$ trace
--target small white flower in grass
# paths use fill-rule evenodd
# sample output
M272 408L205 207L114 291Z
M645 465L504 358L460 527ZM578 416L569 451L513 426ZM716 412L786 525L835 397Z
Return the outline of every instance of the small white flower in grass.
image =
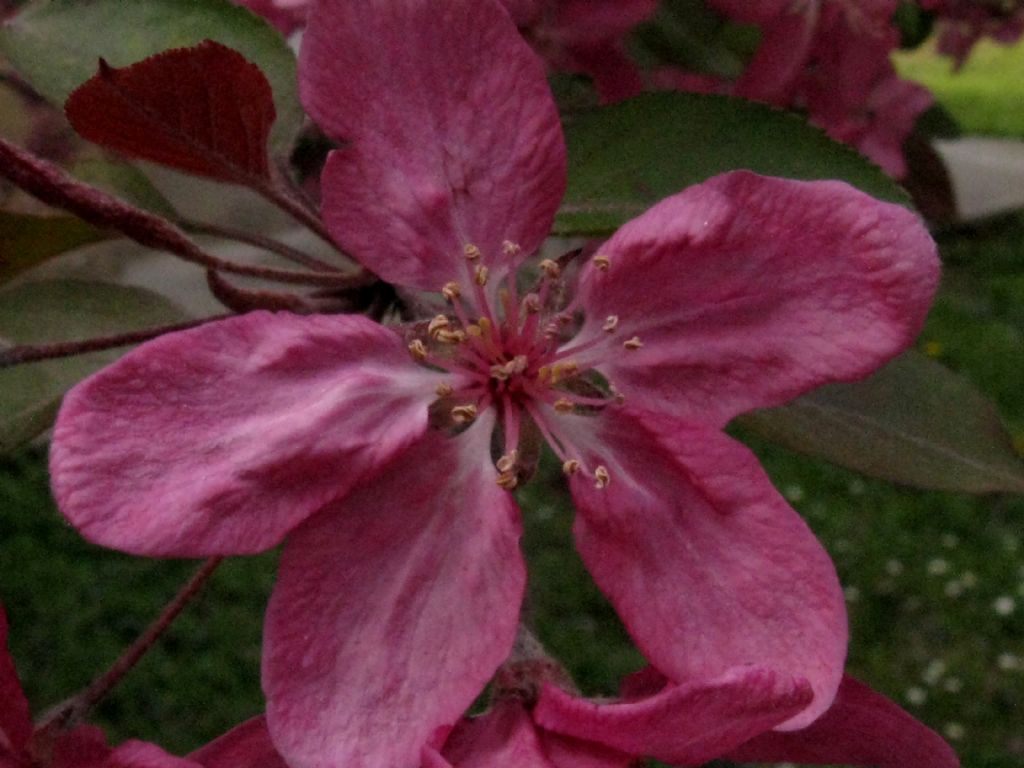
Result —
M949 572L950 566L948 561L942 558L934 558L927 563L926 570L929 575L943 575Z
M1004 652L997 657L997 667L1002 671L1017 671L1024 668L1021 658L1012 653Z
M957 722L947 722L942 730L947 738L954 741L962 739L966 734L966 730L963 725Z
M786 499L792 503L797 503L801 501L805 498L805 492L801 485L795 484L791 484L785 487L784 492Z
M910 704L918 706L924 703L927 699L928 695L926 690L918 686L914 686L907 689L904 695L906 699Z
M1002 595L993 600L992 607L998 616L1010 616L1016 609L1016 601L1012 596L1006 595Z
M904 567L901 561L894 559L889 559L885 565L885 569L888 574L892 576L898 576L903 573Z
M964 571L960 578L963 584L967 588L974 588L978 583L978 577L973 571Z
M948 677L943 684L943 688L946 692L955 694L961 692L963 685L959 677Z
M853 603L858 601L860 599L861 593L858 587L854 586L849 586L844 589L844 596L847 602Z
M949 549L953 549L957 547L959 543L959 538L956 534L950 533L945 533L941 538L942 545Z
M964 591L964 584L959 580L955 579L945 583L944 592L948 598L958 598Z
M947 668L944 660L940 659L933 659L928 665L922 675L922 679L929 685L935 685L942 677L945 673Z

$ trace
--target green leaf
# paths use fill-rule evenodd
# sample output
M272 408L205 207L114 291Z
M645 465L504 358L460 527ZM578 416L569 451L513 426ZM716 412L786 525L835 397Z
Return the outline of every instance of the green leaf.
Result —
M140 169L128 163L105 158L85 157L76 162L70 170L71 174L80 180L116 196L125 201L166 218L176 219L177 214L173 206Z
M49 259L82 246L116 237L116 233L99 229L76 218L64 215L44 216L0 211L0 284L5 283L24 271L31 269Z
M908 194L877 167L850 148L832 141L822 132L795 115L763 105L727 97L672 92L645 94L627 102L571 115L566 128L569 159L568 192L555 224L555 234L606 236L657 201L722 172L747 168L762 174L799 179L841 179L878 198L910 206Z
M0 338L11 344L42 344L115 334L187 320L185 313L163 297L144 289L89 281L54 280L29 283L0 292ZM12 452L47 429L51 425L64 392L77 382L124 354L125 347L68 358L27 364L0 370L0 455Z
M883 479L923 488L974 493L1007 492L1024 493L1024 465L992 404L966 379L919 353L910 351L862 382L827 385L783 407L748 414L737 420L740 425L761 436L785 446Z
M123 67L170 48L190 47L209 38L234 49L261 68L272 85L277 118L271 137L272 150L279 155L288 155L304 117L298 98L296 59L282 36L261 18L224 0L35 0L0 31L0 51L37 90L56 105L62 105L72 90L95 74L100 56L114 67Z

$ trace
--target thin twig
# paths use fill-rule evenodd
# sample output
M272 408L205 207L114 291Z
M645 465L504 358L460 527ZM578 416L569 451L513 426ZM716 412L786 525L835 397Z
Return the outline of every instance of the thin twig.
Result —
M84 689L47 716L44 726L55 726L62 729L70 728L78 723L106 696L152 647L188 604L194 599L222 561L223 557L213 557L206 560L191 578L165 607L157 618L121 655L108 670L95 679Z
M239 242L257 247L269 252L274 253L288 260L314 270L322 272L343 272L339 268L274 239L239 229L185 219L180 219L176 222L185 230L194 234L214 236Z
M148 328L116 335L97 337L81 340L41 345L15 345L0 349L0 369L28 363L74 356L140 343L168 333L185 330L234 316L230 314L223 314L192 321Z
M354 278L344 274L272 269L236 263L205 252L178 227L164 218L139 208L89 185L79 182L58 167L0 138L0 174L30 194L47 204L64 209L95 226L118 231L144 246L159 249L210 269L284 283L344 287L362 283L363 277Z

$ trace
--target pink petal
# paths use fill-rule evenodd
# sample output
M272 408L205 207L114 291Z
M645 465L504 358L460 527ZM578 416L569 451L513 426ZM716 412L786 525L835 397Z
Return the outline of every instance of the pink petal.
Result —
M755 735L760 734L790 718L806 707L813 695L807 683L779 676L769 670L756 667L738 667L717 678L670 685L658 694L638 701L602 704L577 698L554 686L545 687L534 712L534 718L545 729L602 744L632 755L650 757L678 765L697 765L720 756Z
M735 94L745 98L763 101L781 106L789 106L798 78L808 63L817 14L789 11L781 14L763 27L760 45L736 85Z
M599 586L609 597L645 656L675 683L715 678L738 666L749 664L774 671L782 679L808 679L816 700L786 727L804 726L828 708L841 679L847 639L847 621L842 593L831 561L810 530L773 487L751 452L714 428L680 422L665 414L644 414L617 409L598 417L576 417L593 431L587 466L606 465L611 485L600 491L580 472L570 482L578 511L574 530L579 551Z
M313 11L300 56L300 83L305 107L328 135L351 144L331 154L322 177L325 222L338 243L385 280L434 292L453 279L467 286L472 278L462 248L471 243L482 249L483 262L493 270L511 266L536 249L548 233L565 188L565 149L558 116L546 82L544 67L522 39L504 9L496 0L366 0L317 4ZM502 253L504 240L521 245L520 255Z
M63 512L86 539L138 554L187 556L257 552L277 544L292 527L384 464L426 429L428 403L435 398L433 374L415 365L398 335L364 318L353 316L300 316L260 312L210 324L149 342L72 390L66 397L55 428L50 460L54 493Z
M598 368L637 406L721 425L740 412L781 403L825 382L861 378L908 346L918 333L937 284L939 265L934 244L917 216L900 206L880 202L840 182L798 182L739 172L722 175L665 200L623 227L601 250L613 262L607 273L588 266L581 286L588 319L583 336L599 336L606 316L619 316L619 330L596 356L608 361ZM621 355L620 342L638 334L644 348Z
M785 733L768 733L754 739L735 750L728 758L740 762L781 762L875 766L879 768L957 768L960 763L950 746L936 733L919 722L893 702L853 678L844 677L834 704L826 713L804 730Z
M52 768L122 768L123 764L112 761L113 751L109 746L105 734L100 728L89 725L82 725L59 735L54 745L52 759ZM178 768L173 765L167 768Z
M9 627L5 611L0 604L0 758L6 753L13 756L19 755L30 737L33 729L29 707L18 678L15 663L8 650L8 633Z
M265 717L258 716L244 722L189 755L188 759L206 768L288 768L271 741Z
M156 745L141 741L131 740L114 749L107 761L103 763L102 768L204 768L190 759L180 758L169 754ZM67 768L76 768L74 763Z
M453 724L466 710L512 647L525 580L524 566L517 546L520 532L517 509L509 494L498 487L489 452L491 424L482 419L457 439L430 433L391 464L383 474L316 516L291 535L284 551L278 584L269 603L265 630L263 680L268 702L268 721L275 744L293 768L413 766L437 727Z

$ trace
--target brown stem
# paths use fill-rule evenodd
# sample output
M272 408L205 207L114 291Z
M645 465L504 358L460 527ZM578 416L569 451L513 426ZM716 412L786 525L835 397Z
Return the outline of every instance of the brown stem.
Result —
M72 178L58 167L39 158L0 138L0 174L44 203L67 210L94 226L116 230L144 246L159 249L210 269L285 283L345 287L352 284L353 277L338 273L314 273L266 268L235 263L207 253L201 249L178 227L161 217L146 211Z
M0 349L0 369L27 363L68 357L140 343L168 333L184 330L233 316L229 314L223 314L192 321L148 328L116 335L97 337L82 340L40 345L16 345Z
M177 223L185 230L194 234L207 235L228 239L257 247L269 252L274 253L288 260L314 270L322 272L342 272L339 268L319 259L271 238L266 237L243 230L184 219L180 219Z
M108 670L96 678L82 691L48 714L40 728L54 728L67 729L79 723L120 681L140 660L141 660L187 605L194 599L222 561L223 557L213 557L206 560L191 578L165 607L157 618L121 655Z

